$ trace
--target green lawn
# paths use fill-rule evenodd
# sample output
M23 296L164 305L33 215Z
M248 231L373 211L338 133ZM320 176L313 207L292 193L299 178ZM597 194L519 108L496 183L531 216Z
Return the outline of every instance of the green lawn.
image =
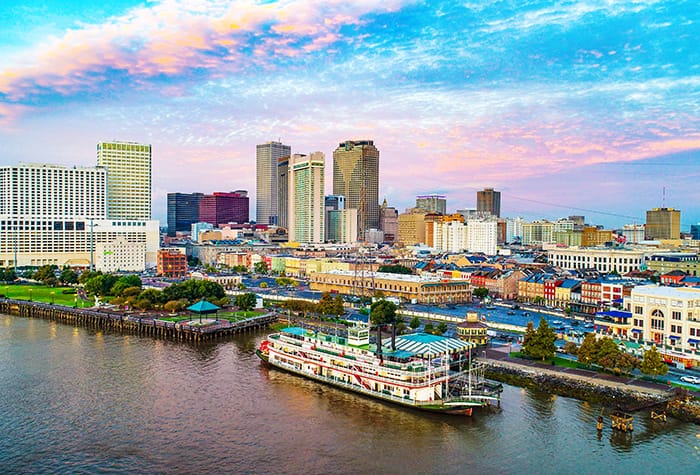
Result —
M73 307L75 303L76 294L65 294L61 291L68 289L74 290L70 287L49 287L41 285L0 285L0 293L9 298L21 300L29 300L60 305ZM84 301L77 297L77 304L79 308L84 307L92 307L94 304L94 300Z
M217 318L220 320L227 320L233 323L239 321L257 316L263 315L267 312L255 311L242 312L218 312L218 314L213 314L203 315L202 318L210 319ZM199 316L195 314L191 315L184 315L160 318L162 320L177 322L193 320L198 320Z

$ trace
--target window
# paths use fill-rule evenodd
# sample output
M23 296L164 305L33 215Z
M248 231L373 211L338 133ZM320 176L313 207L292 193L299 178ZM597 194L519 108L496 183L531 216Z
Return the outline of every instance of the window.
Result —
M681 312L679 311L672 311L672 319L675 320L681 320Z

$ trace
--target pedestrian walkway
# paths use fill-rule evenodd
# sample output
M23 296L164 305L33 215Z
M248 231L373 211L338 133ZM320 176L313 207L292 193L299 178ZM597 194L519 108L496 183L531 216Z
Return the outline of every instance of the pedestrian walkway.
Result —
M509 357L508 348L504 348L491 348L485 351L485 358L497 363L502 366L520 370L530 370L537 373L564 377L593 384L615 388L626 388L657 396L667 396L670 388L664 384L641 380L627 376L618 376L589 370L550 365L536 361Z

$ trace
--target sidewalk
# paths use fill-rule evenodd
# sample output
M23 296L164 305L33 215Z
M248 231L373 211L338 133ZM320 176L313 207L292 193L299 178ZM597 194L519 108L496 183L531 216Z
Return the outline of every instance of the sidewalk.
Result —
M623 377L589 370L555 366L531 360L526 360L518 358L511 358L508 354L508 347L502 348L490 348L486 350L486 359L496 362L506 367L524 370L528 369L538 373L563 376L572 379L614 388L623 388L636 390L640 392L657 396L668 395L669 387L665 384L641 380L631 377ZM697 392L690 392L696 397L700 397Z

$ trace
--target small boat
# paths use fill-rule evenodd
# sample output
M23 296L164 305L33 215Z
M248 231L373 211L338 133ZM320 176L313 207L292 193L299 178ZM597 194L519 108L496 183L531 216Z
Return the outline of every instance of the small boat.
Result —
M510 310L508 312L507 310L507 315L514 315L515 313L514 311Z

